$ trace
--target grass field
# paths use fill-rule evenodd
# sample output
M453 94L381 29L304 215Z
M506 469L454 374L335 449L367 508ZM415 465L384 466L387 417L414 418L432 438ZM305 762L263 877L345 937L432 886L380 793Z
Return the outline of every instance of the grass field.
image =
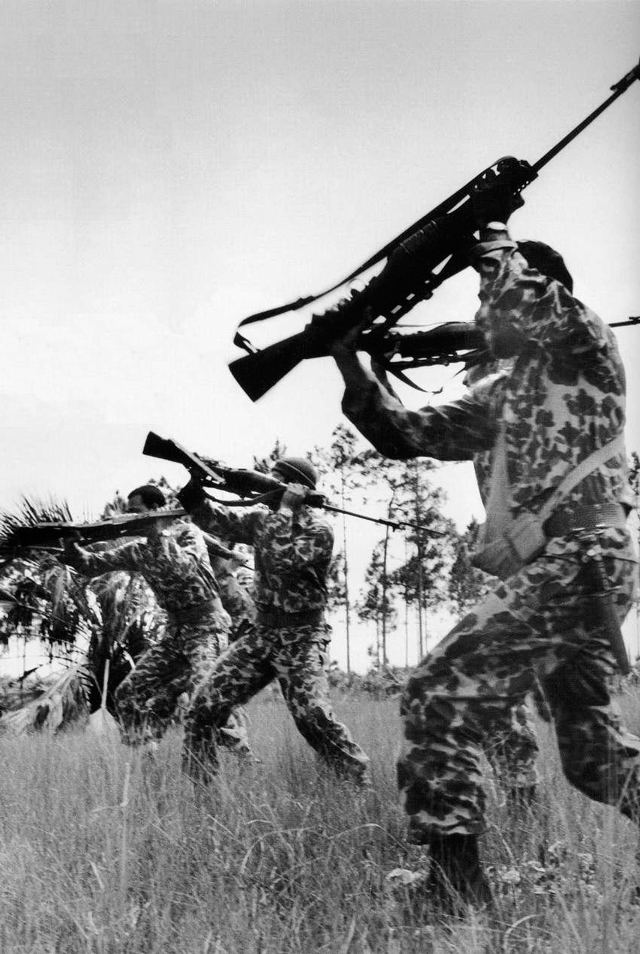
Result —
M500 908L497 927L475 917L443 926L423 924L412 912L405 889L392 887L386 876L397 867L417 872L425 865L421 848L407 846L395 789L394 766L399 734L397 701L337 698L335 708L373 759L374 791L363 797L316 765L313 754L298 737L282 704L272 700L254 702L250 708L252 742L263 764L241 769L227 756L218 785L196 793L180 771L180 732L176 729L164 740L154 762L119 744L74 731L55 738L0 739L0 954L116 954L295 954L382 954L506 952L575 954L636 954L640 948L640 911L636 829L613 810L593 804L569 788L562 777L550 728L541 723L543 793L536 812L510 818L498 786L489 778L489 826L483 845ZM620 700L630 727L640 730L640 698L627 695Z

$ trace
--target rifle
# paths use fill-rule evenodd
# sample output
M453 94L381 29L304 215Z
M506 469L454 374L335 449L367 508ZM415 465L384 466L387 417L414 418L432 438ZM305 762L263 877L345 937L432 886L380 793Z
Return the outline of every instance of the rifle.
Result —
M408 334L390 331L379 334L375 327L359 344L359 349L367 352L378 361L379 365L409 386L418 390L423 390L404 374L404 370L439 365L461 363L468 369L486 360L488 356L483 333L472 323L460 322L449 322L431 329ZM610 328L621 328L640 324L640 316L633 316L623 321L609 323Z
M149 432L142 451L143 455L181 464L206 487L212 487L216 490L236 495L241 499L237 501L224 501L225 505L244 505L267 502L277 495L281 496L285 489L285 485L273 477L256 471L245 469L231 468L216 460L191 453L179 443L171 439L165 439L153 432ZM325 500L322 494L309 494L306 501L313 506L319 506Z
M83 523L71 521L45 521L28 525L16 525L4 534L0 543L0 559L10 562L31 550L43 550L56 554L60 552L60 541L77 538L79 543L90 544L131 537L145 537L158 519L180 519L188 516L184 508L174 507L141 514L119 514L109 519L91 523ZM224 546L214 537L207 533L202 534L210 556L226 559L232 557L232 550Z
M508 157L498 160L386 245L344 279L322 293L245 318L237 328L302 308L351 281L374 265L386 258L384 268L360 291L353 290L334 307L317 317L300 332L262 350L257 350L238 330L233 342L248 353L228 365L236 381L253 401L258 400L302 360L327 355L331 342L362 322L367 310L371 310L373 325L362 332L359 348L384 356L388 349L387 333L402 317L421 301L429 299L440 284L468 266L468 248L477 241L472 199L473 192L492 177L515 197L537 177L538 172L640 77L640 63L612 87L613 94L534 164ZM440 363L437 355L432 358L425 341L426 358L418 364ZM387 361L387 370L406 381L391 364Z
M59 549L60 540L69 539L79 536L86 543L94 543L128 537L146 536L150 528L158 519L177 518L187 516L183 508L174 509L157 510L142 514L119 514L100 522L86 523L70 521L51 521L22 526L18 525L7 530L0 544L0 554L5 557L15 558L21 551L31 549Z
M272 502L280 499L287 486L275 478L253 470L231 468L215 460L191 453L176 441L165 439L153 432L149 432L142 451L144 455L181 464L206 487L212 487L219 491L237 495L240 499L236 501L220 501L208 494L209 499L226 506L250 506ZM407 527L422 531L434 536L445 536L441 532L429 529L404 521L394 521L373 517L336 507L327 502L324 494L317 492L307 493L304 503L336 513L342 513L394 528Z
M595 533L581 534L583 571L589 585L590 605L590 624L599 628L608 641L617 665L623 675L628 675L631 669L627 650L616 611L616 601L615 596L617 588L611 586L604 563L602 549Z

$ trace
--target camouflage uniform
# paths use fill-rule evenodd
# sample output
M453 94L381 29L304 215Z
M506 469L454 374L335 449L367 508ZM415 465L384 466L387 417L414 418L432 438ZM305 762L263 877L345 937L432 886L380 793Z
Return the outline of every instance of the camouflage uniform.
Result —
M249 592L239 581L236 574L232 571L228 560L220 558L212 558L211 563L218 586L221 600L224 608L231 618L231 628L229 634L229 642L233 643L242 636L252 633L255 629L256 610L254 602Z
M447 835L472 836L483 829L484 797L478 754L487 735L509 726L512 705L521 703L539 677L555 724L564 771L569 780L589 797L619 806L623 813L638 819L640 782L640 740L626 730L610 701L609 682L615 666L606 635L593 621L593 606L582 568L580 539L571 533L551 537L543 554L493 589L426 658L411 677L402 702L406 742L398 766L399 782L413 837L420 842ZM342 408L350 419L381 452L396 459L425 455L443 460L473 460L483 500L488 498L493 455L503 425L512 517L537 511L563 477L596 448L608 442L624 428L624 375L613 333L559 283L530 268L517 251L504 251L496 279L482 284L477 322L489 337L508 332L522 342L511 368L483 381L458 402L414 412L404 408L374 381L358 389L347 388ZM628 531L621 525L597 531L607 573L616 591L616 609L621 621L630 607L634 588L634 556ZM626 500L625 456L622 452L582 480L562 503L563 508Z
M119 713L130 741L162 735L174 717L180 696L184 693L190 694L211 668L219 655L226 648L230 620L222 605L202 534L194 525L181 523L144 542L132 541L103 552L92 552L75 545L71 565L83 575L91 577L114 571L138 573L145 579L166 615L166 622L159 641L140 657L135 668L120 685L116 692ZM249 751L245 728L231 713L229 721L221 731L220 741L242 753Z
M330 630L323 618L326 601L326 577L332 553L333 535L330 525L306 504L294 513L258 507L238 512L201 499L192 501L181 495L195 522L205 530L254 547L256 624L254 633L239 638L220 658L211 672L196 691L185 721L185 767L197 778L202 767L213 772L217 765L215 732L232 708L245 702L276 678L299 731L320 756L346 775L364 780L369 760L344 727L334 719L329 702L326 669L326 651Z

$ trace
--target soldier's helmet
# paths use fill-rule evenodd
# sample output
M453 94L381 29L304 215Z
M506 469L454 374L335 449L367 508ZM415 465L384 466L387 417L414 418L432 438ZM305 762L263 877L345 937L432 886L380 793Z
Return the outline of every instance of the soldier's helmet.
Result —
M318 479L316 470L309 460L304 458L288 457L279 459L273 464L273 469L278 471L286 482L300 483L314 490Z

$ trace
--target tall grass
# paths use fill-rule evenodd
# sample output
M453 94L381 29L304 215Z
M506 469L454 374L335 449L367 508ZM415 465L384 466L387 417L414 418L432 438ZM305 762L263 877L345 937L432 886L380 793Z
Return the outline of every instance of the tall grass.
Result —
M396 867L418 872L425 865L422 849L405 844L403 816L397 804L394 771L399 729L396 701L336 700L336 710L373 759L374 791L362 796L326 771L298 737L282 704L269 699L250 706L252 742L263 764L243 768L226 756L217 785L196 791L180 772L180 731L174 730L163 742L154 762L133 750L74 731L55 738L0 739L0 951L4 954L178 954L381 954L507 952L558 952L562 954L637 954L640 939L636 829L611 809L595 805L569 788L562 777L550 728L541 724L543 795L535 811L511 816L497 784L489 783L489 825L483 848L499 903L496 924L475 917L445 925L429 925L414 911L406 889L392 888L386 876ZM622 700L629 724L640 729L640 700L628 696Z

